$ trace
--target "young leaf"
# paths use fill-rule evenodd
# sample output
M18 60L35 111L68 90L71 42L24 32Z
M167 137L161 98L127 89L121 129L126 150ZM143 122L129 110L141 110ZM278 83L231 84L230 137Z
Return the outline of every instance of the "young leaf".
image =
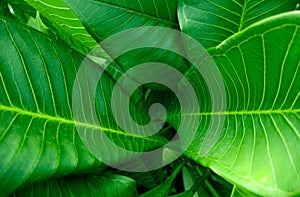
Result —
M300 165L298 161L300 157L300 140L300 51L299 45L300 35L300 15L297 11L280 15L261 21L230 38L216 49L213 53L214 58L223 77L227 93L227 110L223 112L211 112L210 103L210 92L200 86L204 86L197 72L190 72L186 75L193 83L204 106L199 114L185 114L189 116L199 116L201 126L195 139L186 154L189 157L212 169L218 174L235 185L245 188L256 194L266 196L284 196L300 190ZM210 120L214 117L221 120L221 116L225 117L224 124L213 122L220 126L220 136L211 136L218 141L213 148L203 144ZM178 120L174 115L172 122L175 126Z
M285 1L270 0L266 1L262 0L240 0L232 1L214 0L210 1L206 0L179 0L178 15L181 30L199 41L205 48L209 48L217 46L223 41L232 35L239 32L252 24L268 17L288 11L294 10L298 0L283 0Z

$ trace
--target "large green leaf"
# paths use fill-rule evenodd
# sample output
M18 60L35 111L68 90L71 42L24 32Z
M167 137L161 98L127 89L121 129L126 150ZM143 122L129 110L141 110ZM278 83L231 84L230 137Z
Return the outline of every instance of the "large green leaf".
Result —
M0 156L1 160L0 167L0 184L1 195L7 196L20 186L52 177L56 177L84 171L102 170L103 164L88 151L85 143L84 145L77 132L77 128L84 128L88 134L98 140L104 133L117 144L121 147L133 151L145 151L164 144L164 140L158 137L140 137L134 134L123 132L117 125L112 116L110 100L112 90L116 83L107 74L103 74L98 85L95 98L91 97L91 92L87 92L83 95L76 95L83 99L82 105L90 100L95 99L96 113L101 125L94 122L95 117L85 119L80 123L78 119L74 120L74 114L72 108L72 91L77 71L82 62L84 57L41 33L6 20L0 19L1 38L0 43L0 94ZM88 82L98 79L99 70L103 70L97 65L86 58L85 65L89 66L83 77ZM107 149L104 155L118 163L125 159L130 159L130 155L119 155L115 149ZM149 117L138 114L134 109L133 114L134 118L141 122ZM92 108L88 105L84 112L88 112ZM98 146L104 146L100 140ZM123 116L122 110L118 115ZM89 113L83 115L89 116Z
M98 44L86 30L74 12L61 0L52 0L48 1L38 0L39 1L33 0L26 0L26 2L35 8L44 16L48 19L59 35L69 46L80 52L84 55L88 54L91 50L95 48ZM99 48L98 53L103 57L107 57L107 54Z
M61 197L70 196L77 197L90 196L104 196L127 197L133 197L137 196L135 181L125 176L117 175L112 174L112 175L97 176L93 175L82 175L68 176L63 178L55 179L50 179L43 182L38 182L26 188L15 193L14 196L27 197L43 196L54 197L63 196Z
M199 114L186 114L186 116L199 116L200 122L200 127L196 138L186 153L187 156L210 168L223 177L239 187L247 189L254 193L265 196L284 196L296 192L300 192L300 140L300 60L300 12L295 12L279 15L262 21L248 28L224 42L212 52L224 81L227 94L227 110L212 112L211 94L205 86L205 82L194 69L186 75L193 84L203 105ZM217 136L209 137L218 140L213 147L203 144L208 134L209 124L213 118ZM171 116L170 121L176 126L179 119L175 116ZM223 116L225 119L221 125ZM204 61L203 66L207 66Z
M47 25L51 27L63 40L67 44L72 48L78 51L84 55L90 54L91 50L96 57L95 61L103 61L103 59L110 59L111 57L101 48L93 37L87 31L80 20L77 16L67 4L62 0L57 0L45 1L41 0L37 1L31 0L26 0L26 2L36 8L48 21ZM108 73L112 76L118 75L119 73L123 73L123 70L116 64L111 64L109 68L107 68Z
M255 197L258 196L247 191L239 189L235 187L232 189L232 193L231 193L230 197Z
M81 21L70 7L62 0L55 0L45 1L41 0L37 1L33 0L26 0L29 4L36 8L47 20L47 25L57 33L63 40L63 42L67 43L70 47L84 55L88 55L93 56L93 61L98 63L107 60L111 60L112 57L108 54L106 52L97 42L90 34L83 25ZM113 62L105 69L112 77L116 79L122 75L124 71L119 65Z
M102 0L64 0L69 7L76 13L88 31L100 44L113 59L118 63L121 68L120 73L116 73L112 76L117 79L129 69L139 64L147 62L160 62L168 64L175 64L177 69L183 73L189 68L184 59L183 59L167 51L159 50L159 47L167 42L173 43L175 48L183 49L180 38L170 32L168 37L164 35L167 32L158 32L155 38L148 36L152 33L147 29L141 34L133 33L137 30L135 28L140 28L150 26L158 26L173 29L179 29L178 25L176 8L177 0L168 1L162 0L150 1L146 0L134 1ZM132 29L130 39L126 44L128 48L131 42L136 43L157 43L156 48L144 48L143 50L133 51L118 58L115 55L114 50L126 48L125 46L121 46L119 39L127 35L123 35L116 38L107 44L103 43L102 41L112 36L129 29Z
M176 0L168 1L161 0L151 1L145 0L135 1L133 0L129 1L107 0L63 0L78 16L91 34L95 37L98 42L118 32L131 28L145 26L162 26L174 28L178 27L176 11Z
M230 36L265 18L284 12L294 10L298 1L296 0L283 0L285 1L270 0L266 1L262 0L238 0L234 1L212 0L179 0L178 17L182 31L188 34L199 41L205 48L215 47Z

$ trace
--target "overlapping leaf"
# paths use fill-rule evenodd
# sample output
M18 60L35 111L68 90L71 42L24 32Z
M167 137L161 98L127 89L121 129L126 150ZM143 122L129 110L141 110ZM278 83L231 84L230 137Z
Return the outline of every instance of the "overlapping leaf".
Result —
M300 133L300 54L299 46L300 34L300 12L293 12L268 19L248 28L237 35L229 39L213 51L213 56L223 77L227 94L227 110L223 112L211 112L210 100L212 95L205 86L205 82L195 70L190 72L186 75L193 83L204 106L199 114L186 114L186 116L199 116L201 125L195 140L185 155L212 169L226 179L240 187L245 188L257 194L265 196L282 196L300 191L300 161L300 143L299 139ZM225 123L215 121L221 131L219 136L212 136L218 140L212 149L206 147L203 143L210 121L214 117L220 117L225 116ZM178 118L173 118L172 122L176 125Z
M77 0L73 1L69 0L63 0L78 16L91 34L96 38L98 42L118 32L132 28L136 27L149 26L163 26L173 28L178 28L176 7L176 0L168 1L154 1L150 2L146 0L134 1L129 1L107 0L87 0L81 1Z
M78 175L55 179L50 179L43 182L39 182L34 184L30 186L25 189L21 190L13 195L19 197L24 197L26 196L31 197L43 195L51 197L78 196L78 197L87 196L108 196L112 195L118 197L133 197L137 196L135 181L127 177L119 175L106 175L102 176L88 175Z
M58 33L61 38L71 47L85 55L87 54L98 45L97 43L87 31L73 11L61 0L57 0L45 1L41 0L37 1L30 0L26 0L26 2L36 8L41 14L47 18ZM98 53L101 53L102 58L108 55L103 51L99 50Z
M159 137L150 138L142 138L130 133L124 133L117 125L113 118L110 105L111 93L115 83L106 73L102 76L99 83L95 98L90 98L91 94L79 95L83 98L96 100L97 112L101 125L94 122L95 118L80 122L74 120L72 108L72 91L77 71L83 60L82 56L58 42L54 41L40 33L12 22L1 19L0 24L1 33L0 48L0 153L1 160L0 169L1 195L7 195L22 185L49 178L85 171L101 170L103 166L87 149L78 135L76 127L85 128L95 137L99 137L105 133L115 143L124 148L134 151L143 151L165 143ZM96 75L101 68L92 62L88 60L84 64L90 66L88 72L92 74L86 77L86 81L98 79ZM116 150L107 150L107 157L112 157L117 162L123 158L128 159L131 155L118 156ZM140 121L148 117L135 114ZM84 112L89 110L90 105Z
M179 48L183 48L180 38L176 37L171 32L169 37L162 39L159 34L157 36L157 47L148 49L144 48L143 50L133 51L119 58L115 57L111 47L115 49L117 48L118 39L116 39L114 44L105 45L102 41L125 30L132 29L132 33L137 30L133 28L140 28L148 26L159 26L174 29L179 29L177 18L177 1L174 0L170 1L147 1L149 0L131 1L103 0L63 0L78 16L90 34L95 38L111 57L118 63L122 70L120 73L116 73L112 76L117 79L129 69L139 64L147 62L162 62L168 64L176 63L176 68L183 73L189 68L182 58L163 50L159 50L159 47L166 42L174 43L174 47ZM144 43L150 42L149 37L150 32L145 32L143 36L131 34L133 35L130 37L140 37L135 42ZM118 47L122 49L123 45ZM160 33L165 35L165 32ZM124 34L119 38L124 37ZM128 45L131 43L128 40Z
M0 12L1 15L4 16L11 18L14 20L15 20L22 24L26 24L30 17L34 17L36 13L36 10L30 6L23 0L4 0L2 1L1 1L0 5L2 12L2 13Z
M298 0L283 0L285 1L270 0L266 1L262 0L238 0L234 1L212 0L179 0L179 6L178 10L180 26L183 31L199 41L205 48L215 47L230 36L263 19L284 12L294 10Z

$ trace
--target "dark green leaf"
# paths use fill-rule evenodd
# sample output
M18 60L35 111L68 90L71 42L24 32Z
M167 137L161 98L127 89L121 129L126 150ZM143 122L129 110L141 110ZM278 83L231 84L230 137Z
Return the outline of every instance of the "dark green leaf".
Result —
M84 57L61 44L40 33L12 22L0 19L1 38L0 43L0 70L0 156L1 160L0 171L0 190L4 196L9 194L22 185L49 178L67 175L71 173L76 173L101 169L104 165L90 153L77 132L78 128L84 128L88 134L85 140L91 136L100 143L94 145L103 149L102 136L106 134L115 143L121 147L133 151L145 151L162 145L166 142L158 137L141 137L134 134L123 132L117 125L113 118L111 110L111 93L115 83L106 73L102 75L96 93L96 112L101 125L94 123L95 117L79 121L74 119L74 113L72 109L72 91L77 71L82 62ZM94 80L98 83L100 67L87 59L85 63L89 69L81 76L87 82ZM104 155L119 164L131 158L130 154L121 156L116 149L107 149ZM83 99L79 105L83 105L91 99L92 94L88 91L85 95L76 95ZM92 106L87 106L83 115L90 116L90 110ZM138 116L135 111L136 120L145 120L148 116ZM121 110L119 116L124 116Z
M62 0L76 13L88 30L95 38L99 42L112 35L118 32L136 27L149 26L163 26L173 28L177 28L178 26L176 14L176 0L166 1L159 0L153 1L144 0L136 1L132 0L128 1L108 0Z
M102 176L88 175L77 175L75 176L69 176L57 179L50 179L46 181L42 182L37 182L30 186L25 189L21 190L14 194L14 196L21 197L33 197L38 196L59 197L59 196L63 197L70 196L74 197L93 196L103 196L126 197L133 197L137 196L135 181L127 177L119 175L106 175Z
M184 164L185 163L181 163L180 165L175 168L171 176L163 183L154 188L147 192L139 196L142 197L163 197L168 196L168 194L170 190L172 184L174 180L178 174L181 170Z
M189 169L187 168L183 168L182 173L183 171L183 183L187 194L190 195L190 193L191 193L193 197L193 193L195 193L195 197L200 197L198 196L204 197L208 197L210 196L208 192L205 190L203 186L206 184L209 184L208 181L203 181L203 184L200 185L193 189L196 189L196 191L193 191L191 190L197 180L198 179L200 178L199 175L195 176L194 174L191 174ZM183 194L182 194L180 195L185 195Z
M111 65L108 67L113 67L115 71L107 71L112 75L114 79L117 79L129 69L137 65L147 62L159 62L174 66L176 68L183 73L189 68L188 64L181 58L165 50L159 49L164 43L171 43L174 48L183 49L180 37L170 32L169 35L165 35L167 30L157 31L155 38L157 40L153 40L154 34L147 29L142 33L133 34L137 29L133 29L130 36L126 38L126 43L120 44L119 38L120 39L125 36L124 34L107 43L103 43L102 41L115 35L118 33L134 28L140 28L150 26L157 26L173 29L178 29L178 23L176 17L176 0L168 1L161 0L153 1L146 0L136 1L98 0L64 0L69 7L76 13L88 31L102 47L116 62L119 66L115 65ZM154 48L145 48L128 52L120 57L115 55L115 51L124 49L129 47L136 42L146 45L155 41L158 45Z

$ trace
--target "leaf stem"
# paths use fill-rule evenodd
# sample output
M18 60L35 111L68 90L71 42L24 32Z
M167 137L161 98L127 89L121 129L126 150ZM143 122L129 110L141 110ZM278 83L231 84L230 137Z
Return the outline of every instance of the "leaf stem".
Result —
M220 197L220 196L213 186L212 185L208 180L205 180L204 183L213 197ZM206 176L206 174L202 174L204 173L202 172L201 171L197 165L195 168L198 174L202 177ZM210 170L209 172L208 170L209 174L209 175L207 175L208 177L210 174Z
M200 177L193 185L190 189L190 191L194 194L196 193L199 188L205 181L210 175L210 171L208 170L203 174L204 175Z

